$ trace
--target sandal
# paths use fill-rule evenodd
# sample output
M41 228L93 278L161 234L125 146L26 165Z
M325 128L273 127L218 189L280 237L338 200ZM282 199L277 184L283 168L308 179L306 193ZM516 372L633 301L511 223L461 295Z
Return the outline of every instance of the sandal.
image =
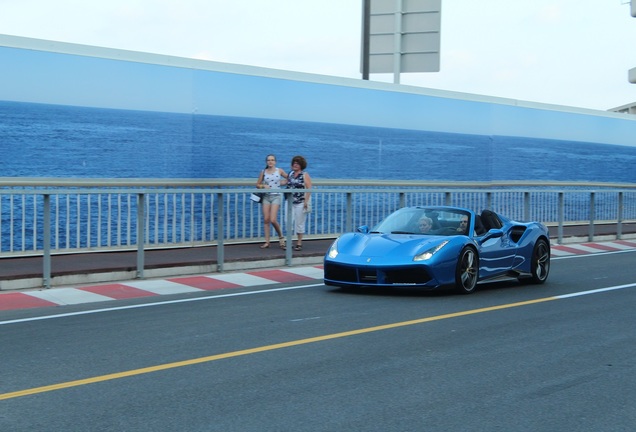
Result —
M285 239L280 238L279 240L279 244L281 249L286 250L286 246Z
M296 245L295 247L294 245L294 250L297 251L301 251L302 249L302 245Z
M270 244L269 243L265 243L263 244L260 246L258 246L262 249L269 248L270 246Z

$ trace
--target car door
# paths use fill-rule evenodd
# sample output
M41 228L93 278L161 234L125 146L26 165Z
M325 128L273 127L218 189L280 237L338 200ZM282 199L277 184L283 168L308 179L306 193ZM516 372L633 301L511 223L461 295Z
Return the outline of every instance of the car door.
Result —
M509 233L505 230L497 229L476 237L475 238L479 246L480 272L480 278L487 278L502 274L509 270L512 266L516 255L517 245L511 241Z

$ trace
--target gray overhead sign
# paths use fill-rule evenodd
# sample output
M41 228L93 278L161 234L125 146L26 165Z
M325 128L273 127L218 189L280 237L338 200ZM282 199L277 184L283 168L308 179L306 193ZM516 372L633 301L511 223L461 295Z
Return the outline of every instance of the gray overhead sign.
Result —
M363 0L364 7L362 72L363 78L368 79L368 73L395 73L397 78L401 72L439 72L440 65L441 0Z

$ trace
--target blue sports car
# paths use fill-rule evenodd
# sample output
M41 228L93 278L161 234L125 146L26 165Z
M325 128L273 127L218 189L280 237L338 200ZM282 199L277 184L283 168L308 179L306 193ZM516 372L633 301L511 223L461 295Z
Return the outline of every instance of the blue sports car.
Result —
M455 287L460 293L472 293L479 281L506 276L537 284L545 283L550 267L550 241L547 227L538 222L516 222L488 210L483 211L479 214L464 208L445 206L433 207L408 207L397 210L373 228L362 226L354 232L344 234L334 241L324 259L324 281L326 285L345 287L416 287L426 289L435 289L441 287Z

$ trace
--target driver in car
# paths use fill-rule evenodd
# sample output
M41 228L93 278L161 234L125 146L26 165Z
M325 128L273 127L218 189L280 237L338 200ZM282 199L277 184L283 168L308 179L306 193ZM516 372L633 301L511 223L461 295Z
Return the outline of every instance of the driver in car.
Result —
M460 221L459 227L457 228L457 232L461 234L466 234L468 227L468 216L462 216L461 220Z

